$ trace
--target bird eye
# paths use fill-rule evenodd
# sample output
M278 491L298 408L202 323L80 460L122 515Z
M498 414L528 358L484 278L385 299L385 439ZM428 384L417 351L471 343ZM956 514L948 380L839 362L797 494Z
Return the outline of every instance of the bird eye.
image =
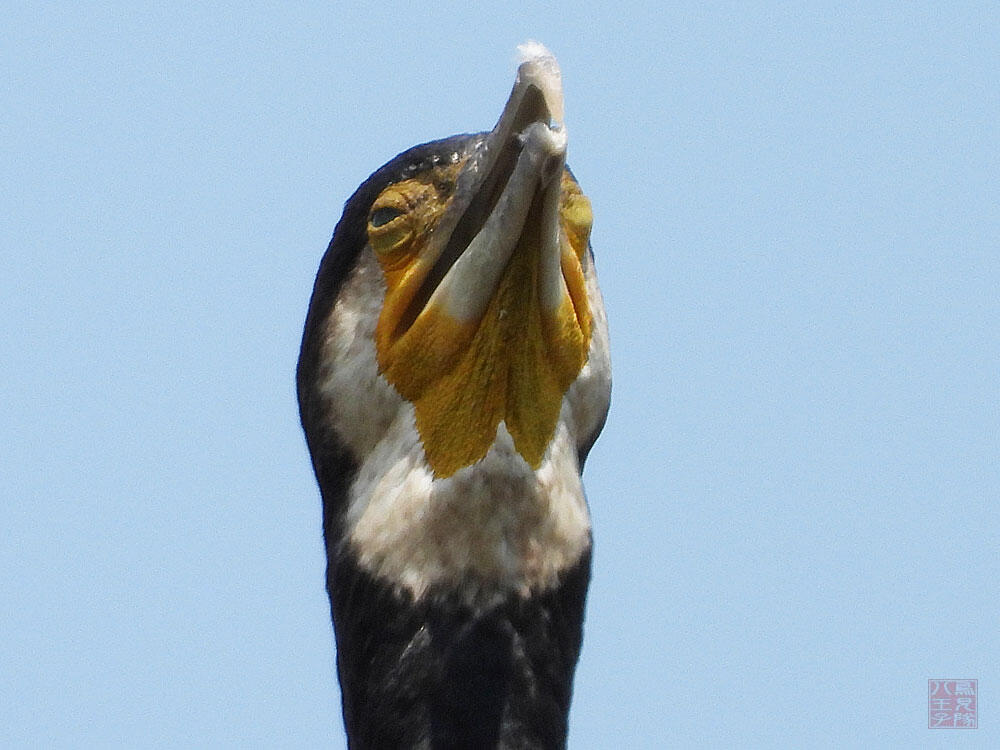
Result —
M372 212L369 220L372 227L381 227L391 222L402 215L403 211L394 207L388 206L376 209Z
M376 202L369 215L368 238L372 248L380 258L395 257L411 246L414 232L413 216L402 201L397 200L398 196L391 195Z

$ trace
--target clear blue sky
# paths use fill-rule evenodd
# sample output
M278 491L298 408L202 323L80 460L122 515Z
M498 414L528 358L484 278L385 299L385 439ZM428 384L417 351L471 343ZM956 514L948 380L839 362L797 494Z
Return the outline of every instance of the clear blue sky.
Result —
M586 469L597 551L572 718L572 748L747 747L1000 748L1000 146L1000 11L994 3L624 3L603 4L345 3L49 3L6 3L0 38L0 393L0 747L343 748L324 580L318 495L297 420L292 374L312 279L345 199L374 168L415 142L493 126L513 80L516 44L537 37L563 64L571 165L595 207L594 245L612 327L615 385L611 417ZM979 730L927 730L927 679L977 678L984 697Z

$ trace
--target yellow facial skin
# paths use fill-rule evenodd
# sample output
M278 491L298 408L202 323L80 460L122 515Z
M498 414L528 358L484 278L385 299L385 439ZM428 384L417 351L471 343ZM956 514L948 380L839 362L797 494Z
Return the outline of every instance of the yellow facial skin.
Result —
M460 322L434 302L414 313L415 298L434 262L425 252L427 242L447 206L462 162L431 169L416 177L391 185L376 199L369 214L368 238L384 274L387 290L376 332L378 368L397 391L415 406L417 428L430 466L438 479L449 476L483 458L494 441L499 423L504 421L518 451L528 464L537 470L554 433L564 395L586 362L591 337L591 319L582 265L588 249L592 216L589 202L567 171L561 177L560 216L560 262L565 288L556 309L544 309L538 294L541 247L534 208L528 215L524 231L481 319Z

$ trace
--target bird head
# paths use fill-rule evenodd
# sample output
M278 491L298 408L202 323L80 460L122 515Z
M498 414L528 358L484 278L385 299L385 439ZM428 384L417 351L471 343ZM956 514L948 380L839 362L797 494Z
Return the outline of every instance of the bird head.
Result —
M432 567L448 567L440 552L471 527L505 525L490 543L469 542L462 569L503 566L494 548L487 553L494 562L477 565L471 548L509 544L512 534L527 545L516 552L520 564L556 537L571 548L567 561L589 543L589 520L578 479L583 460L603 424L611 390L606 324L590 251L591 205L566 165L567 143L560 70L553 56L539 44L524 45L517 77L499 121L490 132L449 138L409 149L373 174L348 202L317 277L300 359L299 390L303 421L322 486L324 446L332 439L350 455L355 469L345 515L363 562L370 550L371 567L386 573L389 539L412 538L417 519L440 514L455 521L415 535L440 534ZM467 497L502 494L501 485L517 486L519 496L532 498L532 513L497 513L498 502ZM574 497L573 512L563 512L546 494L561 488ZM467 498L454 508L441 499L463 495ZM406 522L408 533L391 530ZM418 567L411 556L401 566Z
M415 176L390 184L376 196L367 218L368 241L385 278L386 292L375 335L378 369L403 397L412 403L427 459L436 477L447 477L485 457L503 421L520 456L537 469L555 430L563 396L587 361L593 323L584 274L591 224L591 205L565 168L566 136L558 68L551 56L536 56L524 62L502 117L493 131L471 143L466 153L455 152Z

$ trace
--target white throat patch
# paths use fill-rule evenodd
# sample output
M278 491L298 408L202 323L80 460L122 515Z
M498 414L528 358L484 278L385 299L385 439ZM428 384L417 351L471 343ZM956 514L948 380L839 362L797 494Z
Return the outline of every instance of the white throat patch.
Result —
M563 399L559 422L539 468L533 471L517 451L503 422L486 457L446 478L435 478L427 463L414 420L414 406L403 400L377 371L373 338L385 289L381 273L370 248L365 247L351 276L346 280L326 325L320 388L330 423L360 467L348 492L344 538L363 569L411 593L417 599L431 592L457 589L474 601L504 590L527 594L555 586L560 574L577 563L590 545L590 521L579 473L577 450L596 430L608 405L610 387L606 320L591 261L585 266L594 324L589 360Z

